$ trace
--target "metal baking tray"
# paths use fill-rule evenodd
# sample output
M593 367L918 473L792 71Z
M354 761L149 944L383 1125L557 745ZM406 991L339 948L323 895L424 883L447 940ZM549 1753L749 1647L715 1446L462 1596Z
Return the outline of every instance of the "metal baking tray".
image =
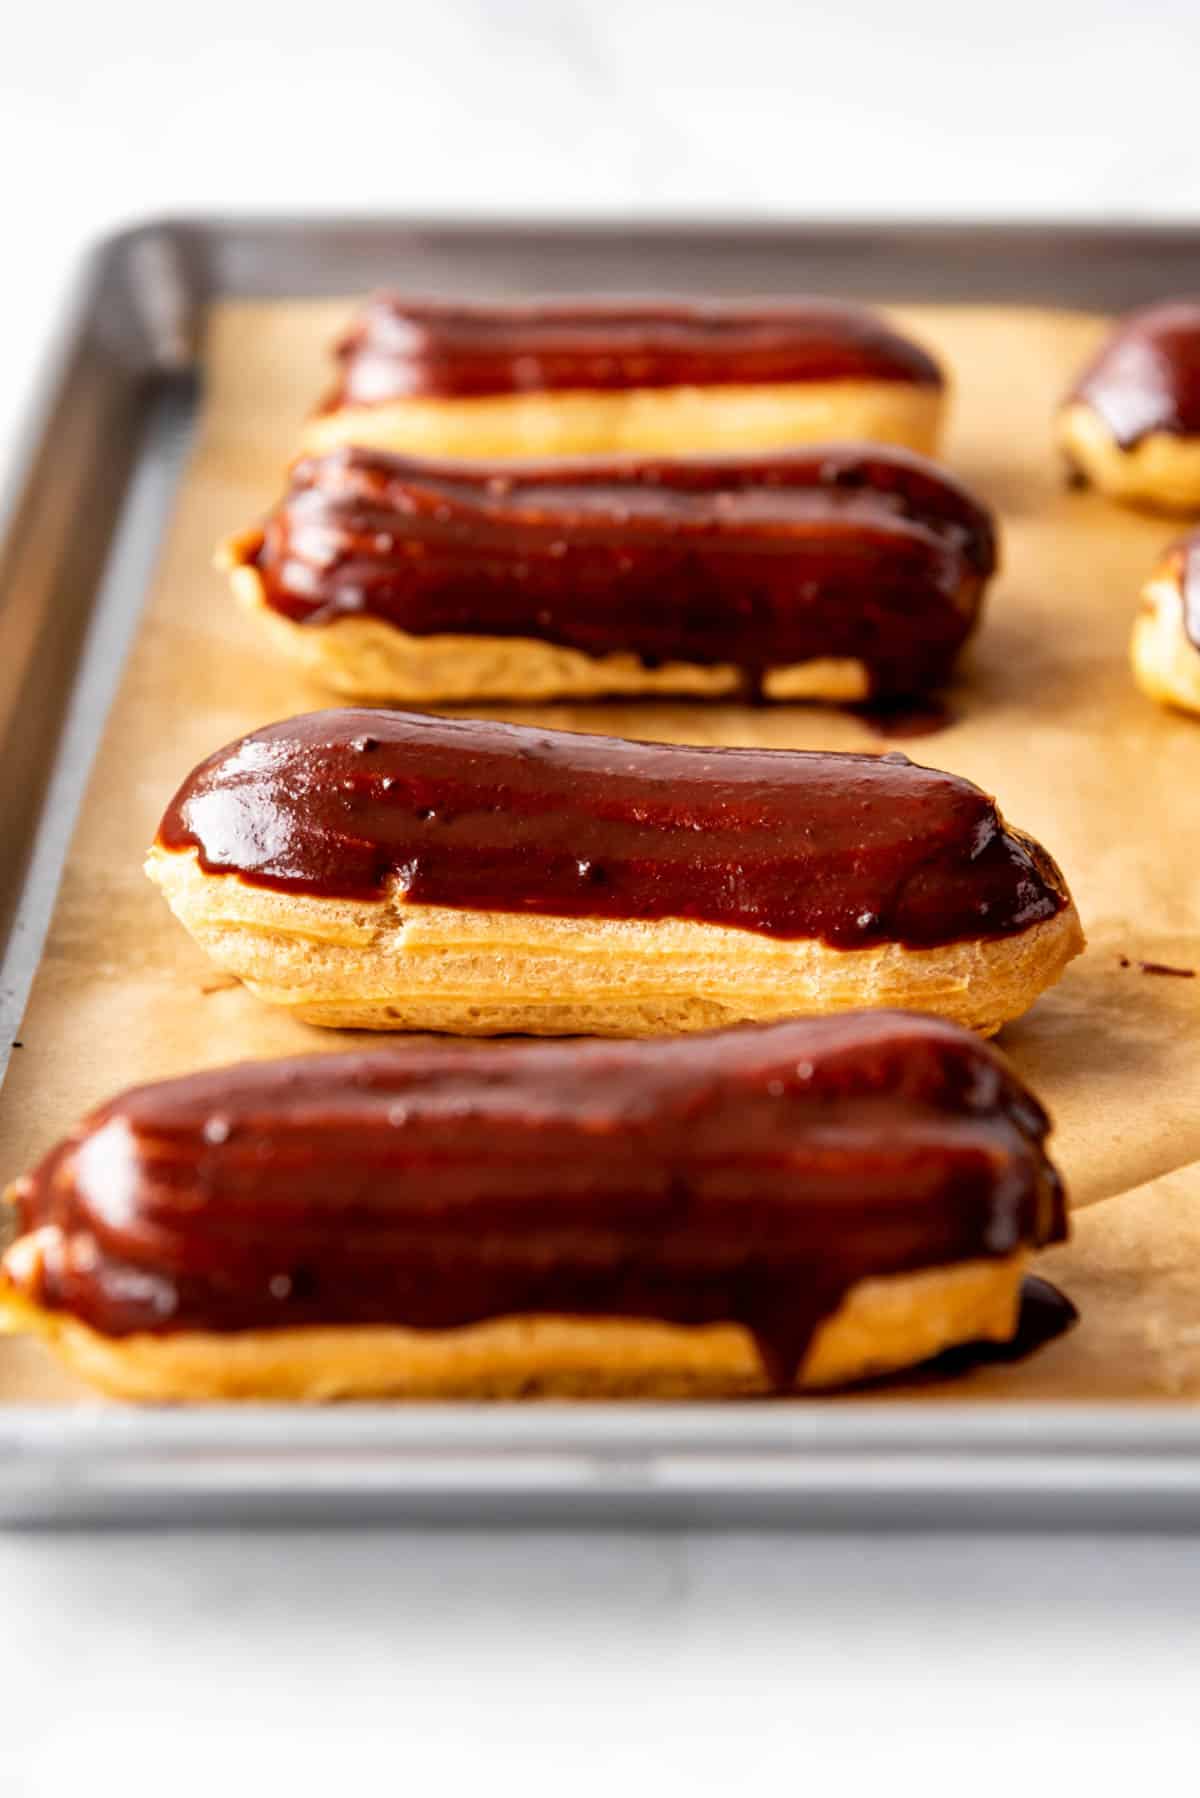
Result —
M1118 309L1200 284L1200 228L1100 226L542 224L203 218L142 224L103 242L89 259L57 341L0 522L0 1056L6 1057L33 977L77 809L182 470L204 378L203 325L208 304L222 298L334 296L386 283L452 292L690 289L735 294L805 290L870 299L1019 301ZM0 1521L11 1523L390 1519L470 1523L621 1523L932 1526L1193 1527L1200 1519L1200 1412L1172 1405L985 1407L939 1401L935 1404L404 1406L301 1411L265 1406L178 1411L56 1406L0 1409Z

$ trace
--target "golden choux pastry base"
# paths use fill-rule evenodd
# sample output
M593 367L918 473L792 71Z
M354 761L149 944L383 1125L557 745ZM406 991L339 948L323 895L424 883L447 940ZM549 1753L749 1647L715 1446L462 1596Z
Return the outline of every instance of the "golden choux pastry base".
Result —
M1200 653L1186 631L1179 559L1173 557L1144 587L1133 629L1130 652L1134 675L1143 692L1158 702L1200 715Z
M1200 513L1200 439L1161 432L1150 433L1127 450L1120 445L1107 424L1088 404L1077 402L1065 408L1057 424L1059 444L1070 461L1100 493L1125 505L1171 513Z
M301 432L300 453L317 455L345 443L414 455L477 459L566 456L615 453L650 454L728 452L820 442L871 440L932 454L936 451L944 402L941 389L904 382L849 381L559 391L449 398L413 398L366 406L349 406L308 419Z
M753 1340L740 1325L682 1326L640 1319L521 1315L443 1331L422 1331L386 1326L348 1326L217 1334L194 1332L109 1338L62 1314L40 1310L0 1285L0 1328L36 1332L71 1370L110 1395L139 1401L260 1400L319 1401L354 1398L669 1397L689 1398L753 1395L769 1390ZM1009 1339L1015 1325L1026 1256L1020 1253L997 1261L977 1261L858 1283L817 1331L796 1380L796 1390L814 1390L908 1367L960 1342Z
M788 941L728 927L673 919L654 921L558 918L408 904L398 885L382 901L356 902L281 893L201 869L195 851L173 852L154 847L145 866L180 920L221 969L243 981L256 996L313 1024L358 1029L447 1031L462 1035L521 1033L649 1036L868 1006L930 1011L988 1035L1026 1010L1084 946L1074 906L1019 934L914 951L891 943L863 950L841 950L813 940Z
M745 685L742 672L732 664L703 665L674 662L649 667L628 651L595 657L574 649L528 638L446 634L414 636L374 617L348 617L317 626L296 623L265 603L262 579L255 568L236 565L238 538L218 552L217 565L229 573L235 595L277 651L330 691L361 702L379 701L417 705L486 703L490 701L584 700L619 695L714 697L737 695ZM824 657L763 672L762 695L773 700L821 700L844 703L865 700L871 690L868 669L859 659Z

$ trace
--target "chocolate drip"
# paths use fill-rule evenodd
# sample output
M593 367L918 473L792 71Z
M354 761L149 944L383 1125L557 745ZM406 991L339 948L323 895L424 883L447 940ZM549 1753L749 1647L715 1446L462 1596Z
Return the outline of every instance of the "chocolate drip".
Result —
M889 739L907 739L937 734L958 722L958 714L948 705L936 699L925 703L910 703L892 701L876 702L848 707L875 735Z
M855 1391L861 1392L942 1381L993 1365L1009 1365L1028 1358L1070 1331L1079 1322L1079 1312L1068 1296L1052 1283L1039 1276L1027 1275L1022 1282L1018 1313L1013 1335L1000 1341L985 1339L953 1345L915 1367L854 1382Z
M692 920L853 948L893 941L917 947L1016 933L1056 914L1067 902L1062 876L1042 849L1002 824L993 801L968 781L891 756L695 748L552 732L494 723L362 709L314 713L267 727L210 757L186 779L161 820L158 842L167 851L197 850L202 869L282 891L359 900L380 899L397 880L412 903L570 917Z
M456 397L552 390L584 390L853 380L941 386L942 372L929 354L866 309L808 300L772 304L581 300L555 303L474 305L444 301L419 301L386 294L372 299L336 349L341 375L323 410L417 396Z
M106 1335L382 1323L437 1330L508 1315L544 1314L654 1318L685 1325L739 1322L754 1334L773 1382L788 1386L815 1330L859 1280L1011 1254L1065 1234L1063 1190L1043 1148L1048 1119L999 1054L965 1031L937 1020L895 1013L865 1013L651 1043L420 1045L243 1065L139 1088L100 1108L16 1189L23 1237L5 1261L6 1277L39 1306L69 1313Z
M920 1371L936 1378L962 1373L977 1367L996 1364L1007 1365L1027 1358L1071 1330L1079 1320L1079 1312L1069 1297L1049 1281L1031 1274L1023 1280L1017 1323L1012 1337L1004 1341L982 1341L951 1347L926 1363Z
M736 665L753 678L765 670L822 658L856 659L867 668L874 693L913 694L943 681L977 617L983 585L995 567L994 525L981 505L924 459L898 451L836 445L775 455L506 465L430 462L350 448L298 465L288 494L242 557L259 571L265 603L294 621L319 626L365 613L413 635L462 634L538 639L598 656L624 652L652 667L667 662Z
M1040 1277L1029 1275L1023 1281L1017 1327L1012 1338L1005 1344L982 1345L992 1351L989 1358L1005 1361L1012 1361L1024 1358L1065 1334L1079 1322L1079 1311L1069 1296L1054 1284Z
M1176 300L1136 311L1122 321L1081 375L1068 399L1089 405L1106 423L1119 445L1128 451L1153 432L1187 437L1200 434L1200 300Z

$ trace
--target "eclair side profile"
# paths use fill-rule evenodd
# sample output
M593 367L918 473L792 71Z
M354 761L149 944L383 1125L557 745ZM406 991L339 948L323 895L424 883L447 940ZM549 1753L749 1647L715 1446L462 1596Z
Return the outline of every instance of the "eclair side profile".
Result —
M1136 682L1147 695L1159 703L1200 714L1200 528L1169 548L1142 591L1131 640L1131 661Z
M929 455L936 450L946 389L942 372L932 356L867 309L824 301L684 303L665 300L579 299L565 302L472 304L384 293L372 299L337 346L336 384L303 432L301 452L316 455L341 444L355 444L420 456L486 458L710 452L769 448L842 439L898 444Z
M695 748L366 709L314 713L269 726L214 754L186 779L164 814L146 869L201 947L259 996L319 1025L464 1033L654 1035L870 1005L921 1008L989 1034L1026 1009L1083 946L1077 915L1059 868L1038 844L1005 824L992 800L971 783L901 757Z
M913 1365L954 1344L1011 1338L1028 1254L1067 1231L1062 1185L1045 1151L1048 1119L1002 1058L968 1033L933 1019L876 1012L654 1043L419 1045L235 1066L141 1087L102 1105L11 1190L20 1232L0 1263L0 1327L38 1332L73 1370L114 1395L141 1400L732 1395L822 1388Z
M714 696L751 690L764 698L852 700L918 694L943 684L975 622L996 558L995 527L987 509L932 464L908 452L861 445L827 445L766 455L670 459L624 458L535 464L431 462L348 448L294 466L288 491L261 529L230 540L218 555L239 597L285 653L324 683L351 698L421 703L655 693Z
M1139 309L1120 322L1084 370L1061 409L1057 425L1058 440L1070 467L1086 482L1122 504L1169 512L1200 511L1200 299L1181 299Z

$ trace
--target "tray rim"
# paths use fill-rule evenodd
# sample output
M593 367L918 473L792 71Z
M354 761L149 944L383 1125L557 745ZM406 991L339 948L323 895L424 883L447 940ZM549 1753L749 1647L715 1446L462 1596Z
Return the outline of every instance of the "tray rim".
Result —
M1157 248L1195 252L1200 280L1200 214L1168 217L1059 215L1043 218L1011 213L990 218L920 214L842 216L649 213L631 219L616 212L431 212L393 213L373 208L360 211L218 211L186 208L129 215L84 243L39 360L40 374L14 437L15 446L0 491L0 547L8 521L7 501L44 426L53 379L106 277L128 265L145 246L165 243L181 254L179 273L185 302L199 308L214 298L252 298L251 289L207 292L202 281L214 253L239 242L297 238L468 240L472 243L571 239L596 245L618 238L622 244L680 243L717 238L748 245L801 240L828 251L862 248L873 242L928 254L960 243L987 253L1033 246L1146 250ZM166 346L150 318L139 317L146 371L191 367L201 351L194 332ZM284 283L253 289L253 297L285 297L293 290ZM329 296L354 290L335 283L318 291Z
M912 1397L899 1404L805 1402L787 1406L422 1404L418 1407L358 1406L310 1413L275 1405L216 1406L184 1411L64 1405L0 1405L0 1522L112 1520L129 1511L130 1480L157 1460L160 1477L139 1488L138 1522L168 1517L181 1500L213 1499L215 1520L235 1514L240 1494L237 1468L267 1457L276 1507L320 1495L347 1521L356 1513L355 1457L382 1457L382 1476L372 1488L394 1516L420 1509L432 1491L479 1505L478 1520L521 1521L532 1498L565 1512L588 1494L605 1508L674 1521L721 1523L733 1498L755 1505L754 1490L738 1491L738 1476L755 1457L779 1461L771 1492L788 1500L787 1523L830 1522L829 1493L840 1490L859 1523L896 1521L898 1496L930 1504L930 1521L986 1521L1200 1524L1200 1406L1172 1401L926 1401ZM211 286L214 255L264 237L390 236L531 241L567 233L590 244L721 239L765 243L803 238L834 250L879 241L936 255L939 245L1113 244L1138 255L1159 246L1193 254L1200 275L1200 220L872 219L555 216L220 214L201 211L143 217L103 234L82 258L39 359L39 370L0 483L0 578L4 573L12 531L60 405L73 356L114 279L127 281L142 245L168 245L184 313L158 319L133 305L116 352L132 381L201 370L199 318L213 299L247 297ZM515 1488L501 1467L527 1456L574 1463L574 1482ZM254 288L255 297L286 297L292 287ZM683 1474L663 1487L657 1474L677 1462ZM325 1463L330 1454L348 1456L340 1470Z
M617 210L582 214L560 211L443 211L395 213L377 208L325 210L218 210L185 208L129 214L83 243L77 262L77 275L147 236L198 234L207 239L299 233L343 236L363 232L446 237L461 233L477 238L553 236L648 238L729 237L743 240L806 237L846 243L873 238L946 240L965 239L1076 240L1102 238L1144 245L1152 240L1200 249L1200 212L1153 218L1138 214L1090 215L1065 213L1040 217L1017 212L991 216L912 213L844 215L649 212L632 218Z

